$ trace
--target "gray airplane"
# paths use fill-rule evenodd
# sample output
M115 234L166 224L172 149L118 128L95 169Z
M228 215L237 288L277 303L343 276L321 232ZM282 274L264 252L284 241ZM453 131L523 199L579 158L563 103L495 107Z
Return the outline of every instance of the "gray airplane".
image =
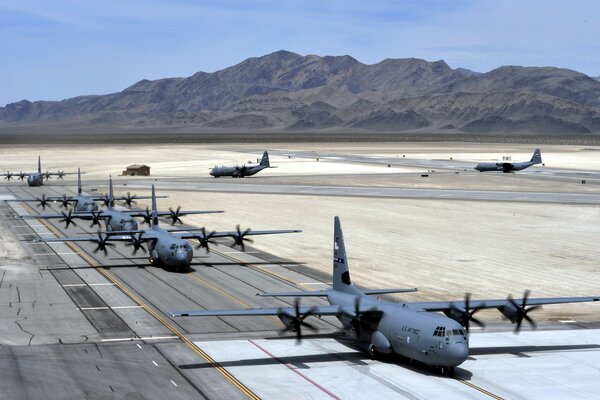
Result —
M106 207L112 202L114 207L114 201L122 201L128 206L136 205L136 200L143 199L150 199L152 196L142 196L132 195L128 192L126 196L121 196L115 197L111 194L110 200L108 195L83 195L81 180L81 173L78 168L78 192L76 196L68 196L64 194L61 196L46 196L44 193L41 198L5 200L9 202L38 202L38 205L45 209L49 202L57 202L61 203L61 207L66 208L71 204L73 204L73 210L75 213L80 212L85 212L98 211L98 206L96 202L103 202ZM112 194L112 179L110 179L110 189ZM165 198L168 196L157 196L157 198Z
M97 206L96 209L90 210L75 211L71 210L57 214L49 214L27 215L22 216L23 219L61 219L60 222L65 222L67 229L71 224L77 226L74 220L79 219L92 221L90 227L100 225L100 221L104 221L107 232L118 231L129 231L138 229L138 224L135 218L143 218L143 222L151 224L151 213L147 208L145 211L129 210L119 210L115 208L115 198L113 194L113 188L112 177L109 177L109 193L106 198L108 204L107 208L98 211ZM169 217L174 225L176 222L182 223L180 217L187 215L198 214L223 213L223 211L183 211L179 207L174 211L171 207L168 212L157 211L157 217ZM87 199L86 201L92 201L100 199L105 200L104 196L99 198L91 196L92 200ZM152 196L136 196L135 199L152 198Z
M265 151L259 164L253 164L238 166L231 167L225 166L218 167L216 166L210 171L210 175L216 178L224 176L229 176L235 178L242 178L246 176L251 176L267 168L275 168L270 165L270 163L267 150Z
M94 252L102 251L107 255L107 248L116 245L112 242L125 242L133 247L134 254L139 250L147 251L149 255L149 263L157 265L162 265L179 271L190 266L193 256L193 248L187 239L198 240L197 248L203 247L209 252L209 243L213 243L212 239L228 237L233 239L235 245L239 245L244 250L244 241L253 242L245 236L302 232L298 230L274 230L252 231L248 229L242 232L238 226L236 231L207 233L205 228L181 229L166 230L159 227L154 186L152 184L152 196L151 225L150 229L142 230L136 229L98 233L97 236L72 237L40 239L36 242L60 242L69 241L74 242L83 241L96 243L97 247ZM147 245L147 249L143 245Z
M13 173L9 171L1 174L5 179L10 181L14 177L20 180L27 178L27 182L30 187L35 187L44 185L44 179L48 180L53 176L57 176L60 180L66 175L75 174L70 172L58 171L56 173L47 171L42 173L41 164L41 159L38 155L38 168L37 172L25 172Z
M493 171L500 171L504 173L509 173L515 171L519 171L537 164L541 164L542 162L541 154L540 149L535 149L532 157L530 161L513 163L509 162L487 163L479 163L474 169L480 172Z
M445 375L452 375L455 367L464 362L469 354L468 332L470 322L483 326L483 322L476 319L473 315L481 309L496 308L515 325L518 332L524 319L535 327L534 321L527 314L545 304L600 301L600 297L543 298L529 299L527 291L522 299L513 299L510 295L507 299L471 301L468 294L463 303L454 301L408 302L395 303L371 298L367 295L416 291L413 289L360 290L351 283L341 226L337 216L335 220L333 257L333 288L321 291L270 293L259 294L263 296L296 297L295 307L284 307L230 310L206 310L186 311L173 313L173 317L206 316L277 316L286 326L285 331L294 331L300 341L302 328L316 329L304 320L310 316L336 316L345 328L354 335L363 351L372 356L380 354L395 354L438 368ZM298 297L317 296L325 297L331 305L317 306L300 306Z

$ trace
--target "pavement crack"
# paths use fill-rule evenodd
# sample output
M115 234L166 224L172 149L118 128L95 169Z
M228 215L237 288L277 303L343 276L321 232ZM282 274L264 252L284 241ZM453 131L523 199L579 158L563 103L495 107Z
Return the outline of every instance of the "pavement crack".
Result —
M103 359L103 356L99 346L98 343L94 343L94 345L101 359Z
M31 343L35 335L35 334L32 333L26 330L20 323L27 320L27 317L23 317L20 321L15 320L14 323L19 327L21 331L31 336L28 343L28 346L31 346Z

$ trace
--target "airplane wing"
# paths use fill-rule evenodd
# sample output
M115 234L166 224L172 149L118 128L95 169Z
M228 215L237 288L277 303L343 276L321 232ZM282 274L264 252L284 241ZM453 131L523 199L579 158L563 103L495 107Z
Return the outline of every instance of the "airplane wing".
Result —
M110 235L102 238L102 239L98 236L90 236L70 237L48 238L43 238L35 239L34 242L94 242L96 243L102 241L108 242L111 241L132 241L132 235ZM154 240L153 238L148 238L142 237L140 240L143 242Z
M223 211L179 211L178 214L180 216L200 214L225 213ZM145 217L149 215L146 211L132 210L119 211L126 214L128 214L133 217ZM174 215L169 211L161 211L157 212L157 216L161 217Z
M405 304L410 307L433 312L440 312L448 311L453 307L462 307L463 300L456 301L445 301L423 302L406 302ZM526 298L526 306L535 305L544 305L569 303L588 302L600 301L600 296L594 297L574 297L552 298ZM491 300L470 300L470 309L482 309L501 308L509 304L509 300L505 299L495 299ZM517 304L523 304L523 299L512 299Z
M233 309L227 310L195 310L176 312L170 314L174 317L207 316L276 316L284 313L291 315L295 315L296 311L294 307L280 307L278 308ZM313 314L319 316L328 316L337 315L343 312L354 313L354 307L342 307L334 305L325 305L323 306L300 306L299 308L300 314L304 314L310 311Z
M294 233L303 232L300 230L258 230L256 231L250 231L243 233L242 232L243 236L264 235L275 234L279 234ZM222 232L215 232L210 234L211 238L236 237L240 236L240 232L236 231L226 231ZM196 233L189 232L191 233L182 233L177 235L183 239L203 239L204 237ZM199 230L204 230L201 228L196 229L191 229L181 230L182 232L186 231ZM178 231L171 230L168 232L176 232Z
M65 215L61 214L30 214L26 215L22 215L21 218L24 219L52 219L65 218ZM72 217L75 218L88 219L94 217L92 212L83 211L81 212L72 213ZM104 216L100 214L99 218L103 218Z
M11 202L38 202L42 201L42 200L41 196L40 198L18 199L14 199L6 200L4 201ZM65 200L62 196L44 196L44 199L49 202L56 202ZM66 201L73 202L73 201L77 201L77 198L68 196L69 197L66 197Z

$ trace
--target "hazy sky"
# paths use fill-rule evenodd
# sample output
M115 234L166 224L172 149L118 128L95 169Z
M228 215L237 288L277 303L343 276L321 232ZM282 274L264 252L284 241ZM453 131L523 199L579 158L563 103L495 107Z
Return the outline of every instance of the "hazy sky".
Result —
M336 55L348 54L365 63L375 63L386 58L418 57L431 61L443 59L453 68L460 67L485 72L502 65L555 66L570 68L593 76L600 75L600 1L461 0L457 1L415 0L398 1L388 0L298 0L237 0L52 0L0 0L0 105L20 100L57 100L84 94L102 94L121 90L139 80L190 75L198 71L214 71L234 64L247 58L285 49L301 54Z

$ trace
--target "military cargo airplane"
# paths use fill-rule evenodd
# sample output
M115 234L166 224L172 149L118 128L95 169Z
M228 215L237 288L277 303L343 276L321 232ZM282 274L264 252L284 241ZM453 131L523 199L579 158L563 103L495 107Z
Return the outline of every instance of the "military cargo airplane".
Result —
M519 171L534 165L543 163L542 161L540 149L535 149L532 157L530 161L513 163L511 162L485 163L479 163L474 169L480 172L493 171L501 171L504 173L509 173L515 171Z
M233 167L223 166L220 167L216 166L210 171L210 175L216 178L223 176L229 176L235 178L242 178L246 176L251 176L267 168L275 168L270 165L269 157L267 151L265 151L259 164L253 164L238 166L237 165Z
M115 231L129 231L138 229L138 224L135 218L143 218L146 223L150 224L151 220L151 213L147 208L145 211L127 210L119 210L115 208L115 198L113 194L113 188L112 177L109 177L109 193L107 197L107 201L108 205L106 209L97 211L97 207L93 210L75 211L71 210L67 213L62 211L60 214L49 214L23 215L22 219L61 219L60 222L65 222L67 229L71 224L77 226L74 219L89 220L93 221L90 226L100 225L101 220L105 221L106 231L110 232ZM179 207L174 211L171 207L168 212L157 211L157 216L170 218L173 224L178 222L182 223L180 217L187 215L198 214L223 213L223 211L181 211ZM136 196L135 199L152 198L152 196Z
M402 302L398 303L369 298L370 294L409 292L417 289L390 289L363 291L354 286L351 282L341 225L336 216L334 232L333 267L333 288L321 291L266 293L262 296L296 297L295 307L285 307L227 310L202 310L175 312L172 317L211 316L260 316L271 315L279 317L286 327L283 331L295 331L298 339L302 337L301 328L316 329L304 320L310 316L336 316L345 329L353 332L362 350L372 356L383 354L396 354L438 368L445 375L453 375L454 368L466 360L469 353L468 331L471 322L484 326L483 322L475 318L474 314L482 309L496 308L516 326L516 333L520 330L524 320L536 326L528 313L546 304L553 304L600 301L600 296L592 297L545 298L529 299L529 291L520 299L513 299L510 295L507 299L471 301L469 294L462 305L457 301ZM330 305L318 306L300 306L299 297L320 296L327 298Z
M103 251L106 255L108 247L114 246L114 242L125 242L132 246L134 254L139 250L147 251L149 255L149 263L157 265L163 265L174 269L178 271L189 266L193 257L193 248L186 239L198 240L197 248L203 247L209 252L209 243L213 243L212 239L228 237L234 239L234 245L239 245L244 251L244 241L253 241L245 236L291 233L302 232L298 230L272 230L252 231L248 229L242 232L238 226L236 231L216 232L207 233L205 228L181 229L166 230L159 227L154 185L152 185L152 207L150 215L151 228L144 230L136 229L116 231L102 233L98 232L97 236L66 237L37 239L36 242L78 242L82 241L96 243L97 247L93 252ZM147 244L147 250L143 245Z
M78 192L76 196L68 196L64 194L61 196L46 196L44 193L40 198L5 200L9 202L38 202L38 205L45 209L49 202L60 202L62 208L67 208L69 204L73 204L73 213L98 211L98 206L95 202L103 202L105 206L109 206L111 201L114 207L114 201L123 201L126 205L131 206L136 204L136 200L143 199L150 199L150 196L142 196L132 195L128 192L126 196L122 196L114 197L111 193L111 200L108 195L83 195L82 189L80 169L78 167ZM112 194L112 179L110 179L110 189ZM165 198L168 196L157 196L157 198Z
M47 171L42 173L41 166L41 159L38 155L38 168L37 172L25 172L13 173L9 171L0 175L3 175L5 180L10 180L15 177L20 180L27 178L27 182L30 187L35 187L40 186L44 184L44 179L48 180L53 176L57 176L60 180L66 175L75 174L70 172L58 171L55 173Z

